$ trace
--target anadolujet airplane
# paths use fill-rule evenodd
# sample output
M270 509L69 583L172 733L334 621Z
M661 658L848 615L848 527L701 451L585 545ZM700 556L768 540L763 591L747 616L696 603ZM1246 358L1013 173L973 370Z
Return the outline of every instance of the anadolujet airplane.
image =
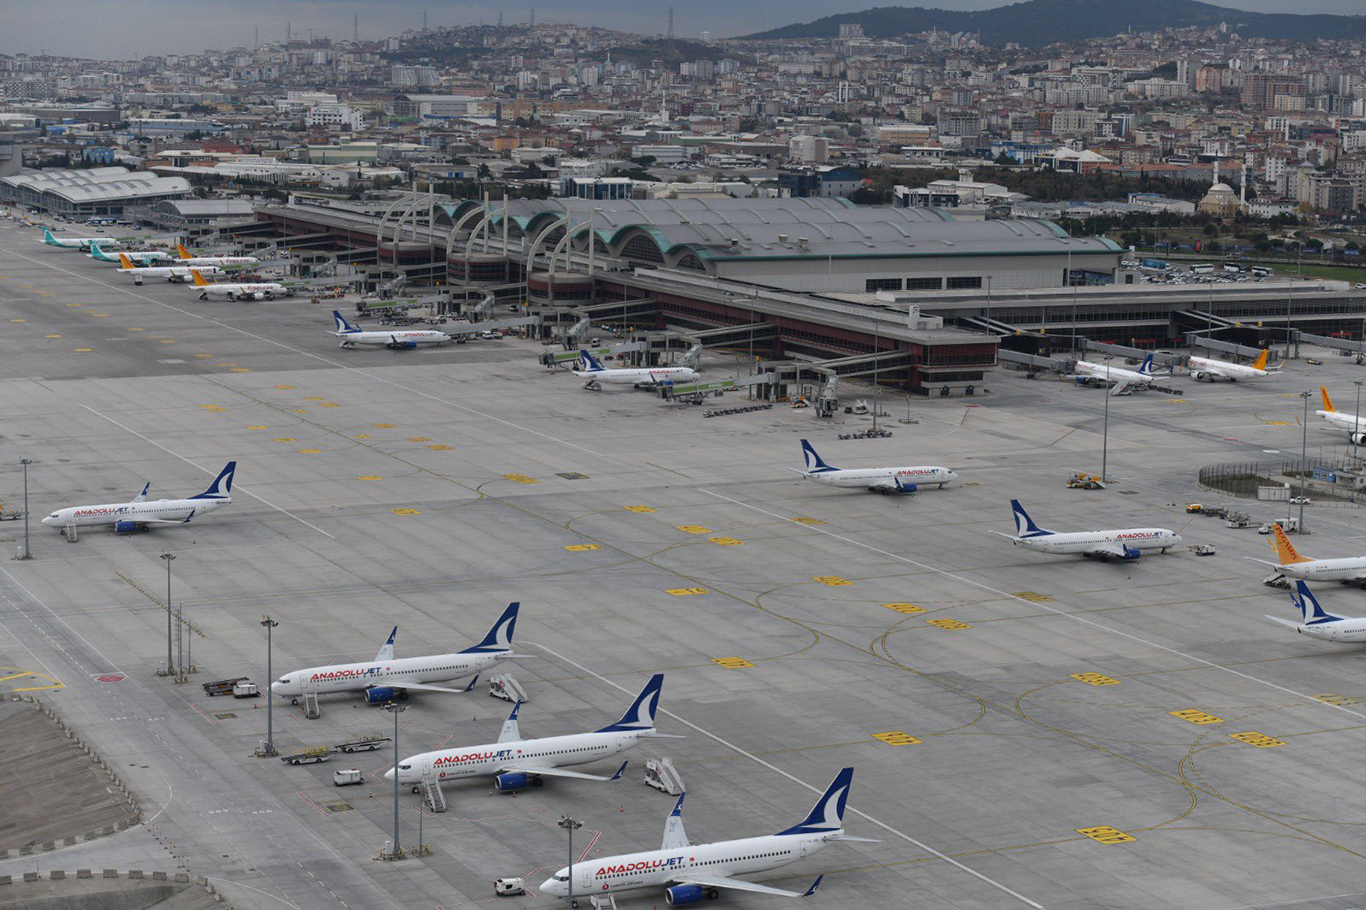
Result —
M353 349L360 345L382 345L394 350L412 349L421 344L434 344L438 345L452 342L452 337L438 330L415 330L409 329L389 331L369 331L363 330L347 321L337 309L333 313L336 328L333 334L341 339L340 348Z
M1321 640L1344 643L1355 643L1366 642L1366 618L1335 616L1324 611L1304 580L1299 580L1290 594L1292 603L1300 612L1302 620L1298 622L1268 615L1267 618L1283 625L1295 628L1298 632Z
M1131 561L1140 559L1143 550L1156 549L1164 553L1183 539L1175 532L1164 528L1135 528L1073 532L1056 532L1041 528L1035 524L1018 500L1010 500L1017 531L1015 535L992 532L1012 540L1014 544L1047 553L1065 555L1075 554L1107 560L1112 558Z
M637 388L655 387L665 383L689 382L700 378L700 373L689 367L665 367L608 369L587 350L580 350L579 355L586 368L574 371L574 375L586 380L583 388L595 391L601 390L602 384L630 384Z
M1250 365L1234 363L1217 359L1192 356L1187 360L1187 367L1191 377L1196 381L1207 380L1212 383L1218 379L1225 379L1231 382L1236 382L1241 379L1250 380L1277 376L1280 371L1266 369L1270 349L1263 349L1257 359Z
M230 493L235 473L236 461L230 461L205 491L195 496L183 499L146 501L150 483L146 484L140 494L130 502L71 507L58 510L41 520L42 525L60 530L72 524L78 527L106 525L121 533L143 530L159 525L183 524L231 503Z
M1141 363L1137 371L1116 367L1106 363L1099 364L1079 359L1074 366L1074 375L1077 381L1082 384L1104 383L1113 384L1109 394L1120 395L1130 386L1146 387L1156 379L1166 374L1153 374L1153 354L1148 354Z
M814 854L833 842L878 842L845 834L842 821L852 781L853 768L842 769L805 819L796 825L776 834L702 844L690 844L684 831L681 809L686 793L681 796L667 819L661 849L585 860L560 869L541 884L540 891L547 896L566 898L572 881L575 898L607 895L650 888L662 888L668 905L685 905L716 897L721 888L782 897L805 897L814 893L824 876L819 876L805 892L790 891L747 881L734 876L772 871Z
M399 783L416 786L425 778L443 782L493 774L494 787L501 791L513 791L539 784L541 776L600 781L619 780L628 762L623 763L613 776L603 776L565 770L569 766L584 764L617 755L637 745L640 739L666 737L655 729L655 718L663 683L663 674L654 674L619 720L594 732L522 740L517 718L522 704L517 702L505 723L496 743L443 749L404 758L384 776L392 781L397 773Z
M458 694L470 691L477 681L478 674L494 666L501 660L526 656L513 653L512 639L520 603L514 602L509 605L481 642L458 652L400 659L394 658L395 627L373 661L306 668L286 674L272 683L270 687L273 696L290 698L293 703L307 692L326 694L341 692L363 692L366 701L373 703L387 702L412 691ZM474 677L462 690L435 684L462 679L470 676Z
M1359 417L1354 414L1341 411L1336 408L1324 385L1320 387L1323 409L1316 411L1317 416L1325 419L1332 427L1348 432L1350 440L1357 445L1366 444L1366 417Z
M808 440L802 438L801 447L806 465L805 470L792 469L808 480L836 487L857 488L884 494L910 494L925 486L936 486L941 489L948 483L958 479L958 475L948 468L936 466L921 466L841 469L831 466L823 461Z
M1311 579L1317 581L1338 581L1344 584L1357 584L1366 583L1366 556L1317 559L1300 554L1279 525L1273 524L1271 545L1277 555L1276 562L1247 557L1253 561L1274 567L1284 577L1296 579Z

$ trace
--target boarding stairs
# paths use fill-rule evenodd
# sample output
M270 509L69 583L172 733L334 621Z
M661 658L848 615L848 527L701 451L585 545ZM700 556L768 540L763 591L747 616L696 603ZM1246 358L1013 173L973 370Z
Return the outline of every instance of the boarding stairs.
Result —
M644 779L646 784L671 796L681 795L686 789L685 785L670 758L662 757L658 759L647 759Z
M433 813L443 813L447 811L447 807L442 790L436 778L430 775L424 775L420 784L424 801Z
M306 686L303 690L304 706L305 719L314 720L321 718L321 711L318 699L318 693L316 688Z
M495 674L490 677L490 696L514 702L529 702L529 697L526 691L512 675L507 673Z

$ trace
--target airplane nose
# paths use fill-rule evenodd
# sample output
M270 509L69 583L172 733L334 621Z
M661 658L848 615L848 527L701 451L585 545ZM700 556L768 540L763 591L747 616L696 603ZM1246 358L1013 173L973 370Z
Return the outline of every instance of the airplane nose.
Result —
M385 772L384 777L385 780L392 781L395 779L395 769L392 768Z
M539 887L540 893L556 896L560 894L559 887L560 883L555 881L553 877L543 881Z

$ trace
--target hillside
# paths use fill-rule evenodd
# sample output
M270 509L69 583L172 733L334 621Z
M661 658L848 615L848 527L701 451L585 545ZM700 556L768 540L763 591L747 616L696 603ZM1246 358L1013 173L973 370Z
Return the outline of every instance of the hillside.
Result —
M1172 28L1209 27L1225 22L1243 36L1277 38L1308 42L1322 38L1341 39L1366 38L1366 16L1270 14L1237 10L1192 0L1150 0L1137 4L1116 3L1111 0L1027 0L1021 3L978 11L960 11L915 7L882 7L825 17L808 23L795 24L748 36L755 40L837 37L841 23L860 23L869 38L887 38L934 29L946 31L980 33L982 44L998 46L1011 42L1034 47L1115 35L1126 31L1151 32Z

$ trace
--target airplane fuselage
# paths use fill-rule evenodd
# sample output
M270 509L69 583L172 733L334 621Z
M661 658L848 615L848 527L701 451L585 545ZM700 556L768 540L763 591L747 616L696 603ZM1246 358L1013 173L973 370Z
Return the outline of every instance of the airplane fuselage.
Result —
M252 257L242 257L223 256L219 257L192 257L188 259L176 260L178 264L188 267L199 268L205 266L228 267L243 267L259 264L259 259Z
M660 384L666 382L692 381L699 378L699 374L693 369L686 367L661 367L657 368L623 369L607 369L596 371L575 371L575 376L605 384Z
M303 696L305 689L320 694L365 690L374 686L402 688L405 681L415 684L438 684L468 677L492 667L504 656L501 652L484 653L457 653L314 667L291 672L271 683L272 695L292 698Z
M1279 564L1275 567L1280 573L1291 578L1324 581L1354 581L1366 579L1366 557L1346 557L1344 558L1315 559L1304 562Z
M180 499L106 504L71 507L56 511L41 520L42 525L60 529L74 523L77 527L111 525L122 522L170 522L183 521L193 514L197 518L230 503L230 498L216 499Z
M366 331L343 333L336 333L342 348L353 348L359 345L378 345L394 347L404 347L417 344L444 344L452 341L451 337L445 333L437 330L396 330L392 332L376 331Z
M624 732L594 732L444 749L420 754L404 759L399 763L398 778L401 784L416 784L425 776L444 781L495 774L510 763L565 767L594 762L620 753L637 745L643 730Z
M1166 550L1180 543L1181 537L1169 529L1155 528L1132 528L1124 529L1059 533L1055 532L1034 537L1014 537L1016 545L1052 554L1074 554L1087 552L1098 545L1115 544L1137 550Z
M1343 619L1314 623L1299 623L1294 626L1299 633L1321 640L1340 643L1357 643L1366 642L1366 619L1360 618Z
M959 477L956 473L946 468L937 466L912 466L877 468L821 470L802 472L803 478L834 487L874 489L879 485L889 485L892 481L896 486L909 487L936 486L940 488Z
M126 268L121 267L117 270L119 274L123 274L146 278L164 278L168 280L188 280L192 278L191 268L172 265ZM221 270L213 266L197 267L201 274L210 275L221 274Z
M1116 367L1079 360L1075 366L1075 372L1080 380L1089 381L1093 380L1145 385L1153 382L1156 377L1152 375Z
M204 299L209 296L221 296L230 300L239 298L268 299L278 296L287 296L289 292L285 286L277 283L219 283L217 284L195 285L200 292L200 298Z
M1269 371L1250 366L1213 359L1192 356L1188 360L1187 365L1191 376L1197 380L1222 378L1231 380L1263 378L1272 375Z

